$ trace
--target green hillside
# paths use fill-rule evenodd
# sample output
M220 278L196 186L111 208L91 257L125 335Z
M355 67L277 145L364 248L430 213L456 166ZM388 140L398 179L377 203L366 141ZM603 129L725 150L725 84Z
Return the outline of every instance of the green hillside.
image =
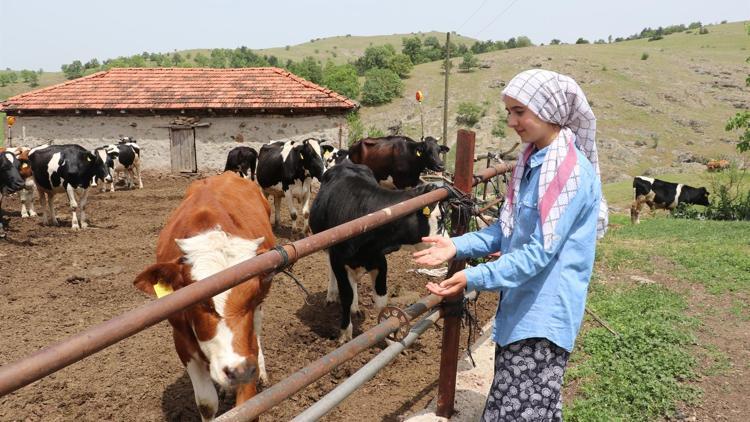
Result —
M654 174L698 171L704 168L698 163L678 164L679 159L689 160L688 154L709 158L722 157L739 158L735 149L737 135L723 130L727 119L741 109L750 109L750 91L744 81L750 71L745 61L750 54L750 39L744 22L707 26L709 33L699 36L697 32L672 34L659 41L635 40L620 43L546 46L497 51L479 55L479 60L491 66L468 73L452 73L449 88L449 140L455 140L455 113L459 103L468 101L485 105L487 113L474 128L481 149L504 150L518 138L506 127L507 139L492 139L491 130L498 118L505 115L500 97L502 85L520 71L534 67L540 67L571 75L580 83L592 104L598 119L598 143L605 181L623 180L648 169ZM412 94L421 89L427 98L423 102L426 134L442 135L444 80L439 61L416 66L406 84L404 97L386 105L361 109L365 125L383 129L400 122L405 132L413 136L420 136L419 108ZM642 60L643 52L648 54L648 60Z

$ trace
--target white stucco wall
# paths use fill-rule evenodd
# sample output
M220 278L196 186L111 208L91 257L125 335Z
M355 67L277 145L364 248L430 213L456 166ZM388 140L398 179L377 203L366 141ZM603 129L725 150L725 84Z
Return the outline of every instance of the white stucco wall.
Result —
M74 143L90 149L111 143L116 143L120 136L132 136L142 148L143 169L170 170L169 129L156 126L166 126L174 120L174 116L18 116L13 127L12 142L14 146L27 146L31 147L52 141L56 144ZM198 170L223 169L228 151L238 145L246 145L259 149L260 145L271 141L317 137L330 140L332 145L338 146L339 124L346 126L344 116L253 116L249 117L202 117L198 123L210 123L209 127L196 127L196 147ZM235 141L239 134L244 142Z

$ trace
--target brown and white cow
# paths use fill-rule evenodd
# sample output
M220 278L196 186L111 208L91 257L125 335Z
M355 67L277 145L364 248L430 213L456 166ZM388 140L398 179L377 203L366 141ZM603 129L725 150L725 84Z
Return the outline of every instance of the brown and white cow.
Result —
M156 254L157 262L146 269L135 278L134 286L151 295L162 296L189 285L266 251L276 244L270 222L270 208L258 185L231 172L192 182L182 202L170 216L158 239ZM213 381L225 388L236 389L236 403L240 404L256 395L256 381L267 382L267 378L260 340L262 312L261 304L269 289L271 283L262 283L260 277L255 277L231 289L170 316L176 350L191 379L198 408L204 421L213 419L218 409L218 397Z
M24 181L24 185L19 192L21 203L21 217L24 218L38 216L34 210L33 202L36 190L36 186L33 177L32 171L29 162L29 158L28 156L31 149L27 147L17 147L1 148L0 146L0 152L11 152L19 161L19 172Z

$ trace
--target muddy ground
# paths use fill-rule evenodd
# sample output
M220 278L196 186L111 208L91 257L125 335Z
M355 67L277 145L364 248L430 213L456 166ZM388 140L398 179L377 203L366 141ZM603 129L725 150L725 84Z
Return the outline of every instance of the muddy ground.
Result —
M70 217L64 197L57 195L56 206L61 227L45 227L38 218L20 219L18 197L6 198L2 206L10 220L7 239L0 244L0 366L16 360L44 347L152 300L131 286L135 275L154 261L155 241L170 211L176 207L191 179L183 176L152 173L144 173L144 189L93 194L87 207L90 228L79 232L70 231ZM199 420L189 379L175 353L168 322L161 323L0 399L0 421L24 420L67 421L137 420L142 421L184 421ZM265 304L263 342L270 381L275 383L337 347L338 306L326 306L327 269L322 252L302 259L292 268L311 293L310 305L305 304L301 290L289 279L279 275ZM432 328L409 350L328 415L325 420L398 420L400 415L421 409L436 395L441 331ZM378 353L382 346L362 353L263 416L261 420L287 420L304 410ZM427 293L424 287L429 278L406 270L415 268L404 251L389 256L389 302L406 306ZM369 282L360 283L360 306L365 316L355 320L355 335L375 325ZM494 312L497 296L483 293L477 308L481 325L488 321ZM279 243L290 239L288 212L283 209L284 223L277 233ZM222 412L233 406L233 396L227 393L222 400ZM463 329L462 348L467 344Z

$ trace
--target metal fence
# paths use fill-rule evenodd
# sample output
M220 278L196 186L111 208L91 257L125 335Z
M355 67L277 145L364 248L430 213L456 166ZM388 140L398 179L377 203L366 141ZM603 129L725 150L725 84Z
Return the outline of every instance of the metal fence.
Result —
M433 203L446 199L449 195L448 189L438 189L431 192L391 206L341 225L283 246L283 252L274 250L264 253L114 318L50 346L43 348L29 356L0 368L0 397L10 393L139 332L167 318L172 314L233 287L250 278L261 275L264 283L270 283L273 274L301 258L393 221ZM405 310L393 310L394 314L343 346L264 391L251 400L223 415L220 420L251 420L362 351L381 341L391 333L404 329L405 325L441 302L441 298L430 294ZM451 416L453 409L460 323L460 316L453 312L443 312L444 330L439 388L438 411L439 416ZM465 193L471 192L471 186L513 169L511 162L491 167L473 176L474 148L474 133L461 130L458 134L455 187ZM468 225L468 216L459 216L453 213L451 226L455 234L464 232ZM454 309L464 298L460 295L445 299L445 308ZM453 261L449 268L449 276L464 267L464 261ZM429 317L419 322L413 331L438 317L433 311ZM318 413L331 404L324 404L311 411Z

